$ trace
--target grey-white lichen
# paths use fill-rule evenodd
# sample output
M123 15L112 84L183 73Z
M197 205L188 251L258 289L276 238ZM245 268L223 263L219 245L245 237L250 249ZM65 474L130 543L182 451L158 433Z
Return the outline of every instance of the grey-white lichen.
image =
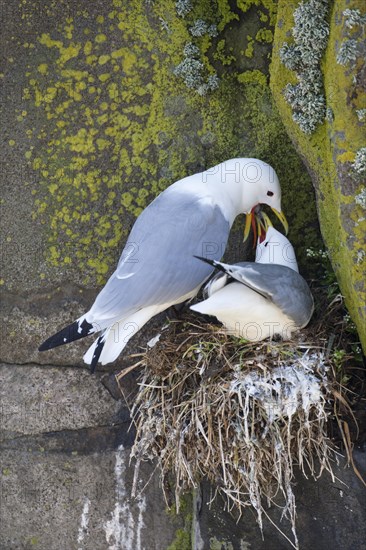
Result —
M366 254L365 250L361 249L357 251L356 258L356 264L358 265L362 264L365 260L366 256Z
M192 36L197 37L201 37L207 34L212 37L213 37L217 36L218 32L217 26L214 24L209 24L205 21L202 19L197 19L189 30Z
M364 148L360 148L356 153L356 156L354 161L352 164L352 168L355 173L360 176L366 176L366 147L362 147Z
M166 20L161 17L159 17L159 19L162 30L166 31L169 34L171 34L171 31L168 24Z
M191 0L177 0L175 6L176 4L176 10L178 15L183 18L192 10L192 5Z
M328 106L326 109L326 113L325 117L328 122L332 122L334 119L334 113L331 107Z
M329 33L329 25L327 20L328 8L328 0L310 0L306 3L301 2L294 13L294 25L292 32L294 39L294 44L285 43L280 51L280 58L282 62L288 69L296 72L298 83L294 85L289 83L284 90L285 98L291 106L293 111L293 119L304 133L311 134L316 128L319 123L323 121L326 115L326 103L323 88L323 79L320 66L320 62L327 44Z
M281 61L289 70L297 71L301 67L302 63L302 59L301 52L300 48L296 45L287 43L284 43L279 53Z
M284 94L285 98L291 106L293 111L293 119L300 127L303 132L307 134L312 133L320 122L324 119L326 112L326 103L324 95L322 92L323 85L321 72L317 68L307 67L297 74L299 83L295 85L289 84L285 87Z
M348 37L342 41L336 59L339 65L354 67L357 58L363 55L360 41L353 38L348 33ZM352 31L356 26L356 39L359 34L359 27L366 25L366 14L362 16L360 10L356 9L347 9L343 11L343 13L345 26Z
M202 72L204 67L203 63L199 60L192 57L185 57L179 65L175 67L174 72L175 75L181 77L184 81L187 87L192 89L196 89L203 84L203 79Z
M336 58L338 64L345 66L347 65L354 66L356 60L358 56L358 45L356 40L352 39L347 39L342 42Z
M184 47L183 52L185 57L188 57L197 58L200 56L200 52L199 48L195 45L193 43L189 42Z
M307 3L301 2L294 13L294 20L295 24L292 31L295 42L300 48L302 60L306 64L314 65L314 56L318 62L322 57L325 47L326 47L329 34L329 26L327 21L328 5L328 0L309 0Z
M197 88L197 93L202 96L206 95L208 92L216 90L219 86L220 79L219 78L216 73L208 77L207 82Z
M343 15L345 18L345 26L351 29L355 26L358 26L366 24L366 14L362 16L360 10L356 9L347 9L343 11Z
M362 208L366 210L366 187L363 187L361 191L358 195L355 196L355 200L356 204L360 205Z
M361 109L357 110L356 111L356 112L358 119L360 122L364 122L366 119L366 108Z
M200 54L200 51L198 47L191 43L187 43L185 46L183 51L185 56L183 60L179 65L175 67L174 72L175 75L183 79L187 87L196 91L200 95L205 95L209 92L218 88L219 84L219 79L217 74L209 75L206 80L204 73L204 65L199 58Z

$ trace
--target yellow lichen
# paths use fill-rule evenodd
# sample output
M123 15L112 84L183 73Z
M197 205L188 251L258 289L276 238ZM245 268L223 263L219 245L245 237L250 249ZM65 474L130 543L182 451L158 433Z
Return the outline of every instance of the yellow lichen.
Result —
M347 162L353 162L355 158L355 153L354 153L350 151L347 151L338 155L337 156L337 161L340 162L344 163Z
M273 38L273 34L271 30L262 28L261 30L260 28L256 35L256 40L260 42L265 42L269 43L272 42Z
M247 46L245 50L244 55L249 58L252 58L254 53L254 39L249 35L247 35L247 39L248 41Z
M45 63L43 63L38 66L38 72L39 72L44 75L45 74L47 74L48 69L48 65Z
M100 44L106 41L107 39L106 35L102 34L98 34L95 38L96 43Z
M86 13L74 15L73 21L57 21L54 33L42 34L37 41L39 59L48 59L48 75L30 68L23 97L39 110L38 117L42 126L32 139L40 139L32 165L39 175L40 183L35 204L36 213L49 229L49 243L48 258L51 264L67 270L71 265L90 282L103 283L111 270L132 221L152 199L168 185L199 166L214 164L234 155L262 155L271 159L273 143L284 141L277 118L268 106L269 97L265 96L266 74L257 71L235 73L239 53L230 50L233 46L227 41L218 46L219 62L223 69L219 91L202 98L190 90L172 74L173 67L181 62L185 44L192 39L186 21L178 16L171 0L157 0L147 11L145 4L134 0L129 8L121 1L113 0L113 9L94 15ZM208 74L215 74L217 60L213 59L217 44L208 37L203 37L199 44ZM239 14L232 12L228 0L218 0L219 30L239 20ZM195 7L195 16L217 22L217 15L209 2ZM268 18L266 28L272 21L275 1L251 2L253 9L259 8ZM248 34L246 56L253 57L258 43L249 35L258 32L244 25L243 37ZM256 119L261 120L254 146L250 138L243 140L248 128ZM161 30L159 18L162 14L167 17L172 32L168 38ZM111 34L118 35L118 40L110 40ZM81 33L73 31L84 27Z

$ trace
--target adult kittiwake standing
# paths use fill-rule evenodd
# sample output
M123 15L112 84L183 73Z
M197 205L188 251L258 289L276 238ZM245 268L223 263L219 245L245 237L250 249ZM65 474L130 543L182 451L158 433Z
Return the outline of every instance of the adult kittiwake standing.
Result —
M259 341L278 334L285 340L290 339L293 332L307 325L312 315L314 308L313 298L307 283L299 273L294 250L288 239L270 225L263 241L261 235L258 238L255 262L243 262L231 265L215 261L211 263L221 271L209 281L204 290L207 299L191 306L192 310L204 314L214 316L221 322L228 333L251 341ZM205 263L212 261L205 259Z
M277 175L272 167L263 161L251 158L236 158L224 162L212 168L177 181L160 194L138 217L131 231L116 269L99 294L90 310L70 325L48 339L38 349L44 351L79 339L97 332L102 332L84 356L84 361L91 366L92 373L97 363L106 364L115 360L133 335L152 317L173 305L183 302L194 297L213 270L212 266L198 260L193 256L200 256L219 261L225 250L231 226L239 213L251 213L257 204L268 204L287 228L287 222L281 210L281 190Z

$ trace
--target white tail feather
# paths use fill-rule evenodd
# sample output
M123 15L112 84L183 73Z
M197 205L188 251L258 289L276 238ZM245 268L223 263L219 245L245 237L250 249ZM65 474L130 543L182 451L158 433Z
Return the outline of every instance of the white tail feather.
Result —
M129 317L121 320L115 323L105 331L104 339L105 341L101 354L98 361L103 365L110 363L116 360L130 339L155 315L167 307L165 306L149 306L138 311ZM97 343L97 339L85 354L83 358L85 363L90 364L92 360Z
M92 345L88 348L87 352L84 354L83 359L85 363L90 365L92 361L93 356L96 348L97 342L99 340L95 340Z

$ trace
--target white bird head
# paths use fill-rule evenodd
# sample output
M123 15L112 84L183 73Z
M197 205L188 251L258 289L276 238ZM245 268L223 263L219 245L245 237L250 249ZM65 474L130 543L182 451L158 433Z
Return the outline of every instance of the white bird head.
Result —
M227 218L233 222L236 216L242 213L248 214L245 232L245 238L248 236L251 224L255 214L255 210L259 204L266 204L271 207L284 226L287 234L288 225L285 217L281 209L281 187L275 170L268 164L258 159L252 158L235 158L226 161L207 170L199 175L203 183L215 187L215 194L221 209Z
M259 204L266 204L281 213L281 187L276 172L269 164L257 159L238 159L242 162L241 171L243 182L243 200L244 202L243 209L245 213L249 213Z
M257 263L282 265L290 268L297 272L299 272L294 249L287 237L278 231L274 227L270 226L267 229L265 238L261 243L259 237L256 252L256 256L255 260Z
M280 220L284 227L287 235L288 229L288 224L281 208L281 189L278 177L274 169L268 164L258 159L251 158L247 159L233 159L223 164L227 170L231 169L240 179L242 189L241 200L241 212L246 213L247 217L244 235L244 241L249 233L251 225L255 224L255 211L259 204L265 204L269 206Z

